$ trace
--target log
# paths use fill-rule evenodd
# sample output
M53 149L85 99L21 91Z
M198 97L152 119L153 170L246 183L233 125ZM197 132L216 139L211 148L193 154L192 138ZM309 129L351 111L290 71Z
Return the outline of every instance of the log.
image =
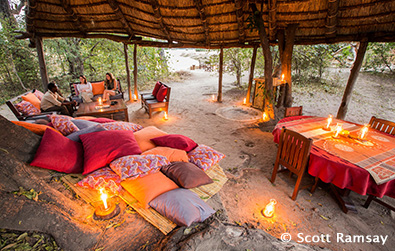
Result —
M362 41L359 46L356 58L349 77L346 88L344 92L344 93L341 104L338 110L337 116L337 120L338 119L344 120L346 116L348 110L348 106L350 102L352 94L353 89L357 78L361 67L363 62L364 57L368 43L367 41Z

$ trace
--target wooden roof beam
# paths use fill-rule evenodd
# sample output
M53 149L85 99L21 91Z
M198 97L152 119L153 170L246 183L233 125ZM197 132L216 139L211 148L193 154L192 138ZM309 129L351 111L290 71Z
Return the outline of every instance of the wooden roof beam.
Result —
M268 26L269 30L268 35L270 41L274 41L276 38L277 20L276 16L277 12L277 0L269 0L268 3L269 15L268 22Z
M116 16L118 17L120 22L122 23L128 34L131 39L135 37L135 34L132 28L127 20L125 16L121 10L118 4L115 0L107 0L108 3L115 13Z
M243 10L243 6L244 8L245 1L241 0L235 0L236 12L236 16L238 25L239 41L242 44L244 44L246 35L245 36L244 21L243 14L244 16Z
M157 0L150 0L154 13L154 15L161 28L167 39L170 44L171 44L173 40L172 39L169 32L167 27L166 26L163 21L163 17L161 14L159 5Z
M326 21L326 30L325 35L327 38L331 38L336 37L337 30L336 27L338 22L337 15L338 17L339 4L339 0L328 0L328 7Z
M207 46L210 44L209 29L207 22L207 18L205 13L204 11L204 7L202 3L202 0L194 0L195 6L199 13L200 17L201 20L203 24L203 28L205 33L205 41Z
M79 17L76 15L72 8L69 4L69 0L65 1L60 1L63 8L70 17L71 20L76 24L76 28L84 35L87 33L86 30L86 28L82 24Z

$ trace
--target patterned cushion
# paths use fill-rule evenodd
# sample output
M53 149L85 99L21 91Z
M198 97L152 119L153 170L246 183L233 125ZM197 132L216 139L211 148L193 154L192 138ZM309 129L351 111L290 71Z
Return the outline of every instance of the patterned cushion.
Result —
M208 146L204 145L199 145L199 146L195 148L195 149L188 153L189 161L190 162L196 165L205 171L209 169L211 167L219 162L219 161L225 157L224 153L219 152Z
M103 123L102 126L108 130L129 130L135 132L140 130L143 129L143 126L129 122L116 121L118 122Z
M33 93L37 98L41 101L44 95L45 94L40 91L36 89L35 89Z
M146 175L145 174L158 172L161 166L171 164L166 157L158 155L128 155L113 161L110 164L111 169L120 176L122 180L130 177L135 178Z
M122 187L121 184L120 186L121 181L120 177L108 167L104 167L104 168L99 169L87 176L82 180L77 183L78 186L86 188L99 190L100 188L104 188L111 191L112 193L117 194L121 191Z
M41 113L39 109L32 105L30 102L26 101L21 101L21 102L14 105L17 110L25 116L37 115Z
M78 127L72 122L72 117L61 115L51 115L51 123L52 123L54 128L59 131L65 136L66 136L74 132L79 131Z

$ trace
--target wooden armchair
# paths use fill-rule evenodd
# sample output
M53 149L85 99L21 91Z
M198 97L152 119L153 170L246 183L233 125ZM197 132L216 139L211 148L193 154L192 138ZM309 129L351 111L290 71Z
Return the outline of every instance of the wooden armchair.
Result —
M373 115L369 123L370 127L379 131L386 133L390 135L395 135L395 123L387 120L377 118L374 116Z
M285 108L285 112L284 117L297 116L301 116L302 114L303 106L298 106L300 107L287 107Z
M313 140L309 139L298 133L287 129L283 126L281 133L279 142L279 146L275 163L274 168L272 173L271 182L274 183L280 164L281 165L288 169L291 173L290 172L290 177L293 173L298 176L292 197L292 200L296 200L298 193L300 184L306 168L308 163L312 141Z

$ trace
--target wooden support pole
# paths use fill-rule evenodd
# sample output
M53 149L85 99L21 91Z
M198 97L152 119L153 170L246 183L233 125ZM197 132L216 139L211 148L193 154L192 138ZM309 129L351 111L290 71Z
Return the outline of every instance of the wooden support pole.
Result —
M295 33L298 25L296 24L291 24L287 26L286 30L285 43L283 51L283 56L279 58L284 61L281 62L282 68L282 74L284 74L284 80L286 83L285 89L285 93L284 106L287 107L291 107L292 105L292 70L292 59L293 49L295 37Z
M137 81L138 74L137 69L137 44L134 44L133 59L134 67L133 71L134 77L134 93L136 100L138 96Z
M220 54L219 71L219 76L218 91L217 102L222 102L222 85L223 69L223 48L220 49Z
M132 101L133 99L131 93L131 86L130 75L130 71L128 57L128 46L125 42L124 44L124 48L125 64L127 76L128 93L129 97L129 101Z
M39 65L42 84L44 91L47 91L47 86L49 82L48 77L47 71L44 54L43 47L42 37L36 37L35 41L37 53L38 53Z
M359 45L359 46L356 58L349 77L346 88L344 92L344 93L341 104L338 110L337 117L338 119L342 119L343 120L346 116L348 110L348 106L350 102L352 94L353 89L360 70L366 50L368 43L367 41L361 41Z
M246 98L246 103L248 104L252 103L250 101L252 85L254 76L254 72L256 61L257 50L257 46L256 45L253 49L253 53L251 62L250 69L249 80L247 93Z

